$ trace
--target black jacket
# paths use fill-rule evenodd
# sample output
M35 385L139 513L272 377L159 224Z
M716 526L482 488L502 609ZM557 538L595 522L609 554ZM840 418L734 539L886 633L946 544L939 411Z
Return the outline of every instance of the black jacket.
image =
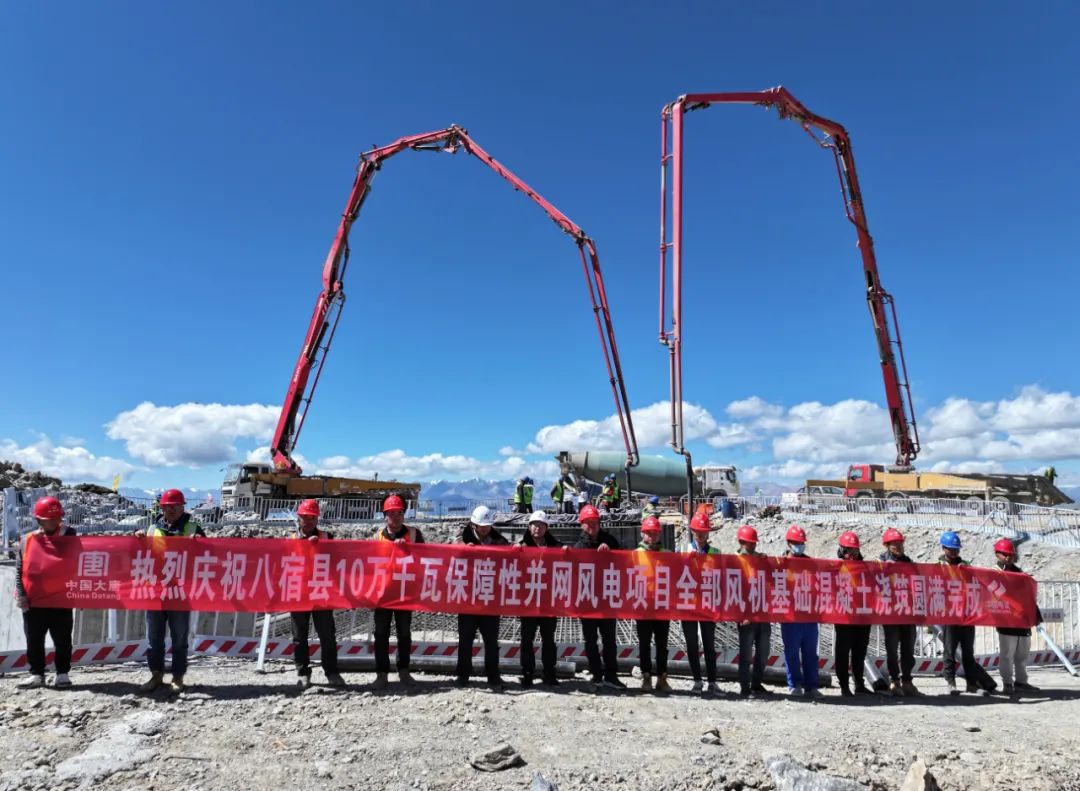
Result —
M421 529L403 524L401 530L394 534L390 534L386 525L377 533L376 537L378 540L393 541L403 538L408 538L409 531L411 530L413 534L412 543L421 544L425 543Z
M1031 636L1031 629L995 627L999 634L1011 636ZM1021 568L1011 562L999 567L1002 571L1018 573L1024 573ZM1043 623L1043 618L1040 609L1036 605L1036 624Z
M860 550L856 550L855 557L850 558L845 556L844 551L845 547L841 547L837 549L837 557L842 560L848 560L856 562L864 562L864 559L862 555Z
M459 543L478 545L484 545L474 532L471 522L465 526L459 538ZM489 536L489 541L487 545L510 545L509 540L499 532L496 528L492 527Z
M886 551L879 556L879 561L884 562L906 562L910 563L913 562L911 558L905 554L901 554L900 556L893 556L890 552Z
M606 544L609 548L614 550L621 548L619 541L611 534L602 529L598 533L595 539L591 538L588 534L582 531L577 541L573 546L579 549L596 549L602 544Z
M544 533L543 544L537 544L530 532L526 531L519 544L526 547L562 547L563 543L552 535L550 529Z

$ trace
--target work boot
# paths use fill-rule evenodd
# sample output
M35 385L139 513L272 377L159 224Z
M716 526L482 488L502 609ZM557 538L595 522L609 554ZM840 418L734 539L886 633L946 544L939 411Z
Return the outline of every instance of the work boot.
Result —
M71 687L72 683L67 673L58 673L54 680L54 687L58 689L66 689Z
M150 679L139 687L137 691L141 694L148 694L158 689L163 683L163 672L159 671L154 671L151 675Z
M416 686L416 682L409 669L405 668L399 669L398 673L399 681L407 687L412 687Z
M534 681L533 677L528 675L522 675L519 680L522 687L530 687L533 685Z
M922 693L918 690L910 679L902 682L902 688L905 695L913 697L921 697Z
M1017 694L1016 689L1014 685L1009 683L1005 683L1003 689L1004 694L1008 696L1013 696Z
M31 675L26 679L19 683L18 687L22 689L30 689L42 687L45 685L45 679L44 675Z
M304 674L299 675L297 680L297 684L302 690L310 688L312 685L312 683L310 675Z
M854 693L861 695L874 695L875 693L872 689L867 687L862 679L856 679L855 684Z
M653 691L653 684L651 675L645 674L647 675L643 675L640 689L644 692L649 692Z
M890 684L889 691L893 697L904 697L905 694L900 680L896 679L893 679Z
M759 684L751 684L751 691L757 695L768 696L773 695L772 691L764 687L762 684L758 683Z
M703 684L701 679L695 679L691 689L692 693L701 693L703 688Z
M615 676L614 678L605 679L604 683L607 688L617 691L623 691L627 689L627 685Z
M345 688L346 683L341 675L336 672L326 672L325 675L328 683L331 687L340 688Z
M742 698L749 698L751 693L751 688L748 686L740 685L740 689L739 696Z
M840 693L842 697L852 697L853 695L851 689L847 680L843 680L839 682Z
M184 678L181 676L173 675L169 686L170 690L173 694L179 694L185 690Z
M672 688L668 680L666 673L662 673L658 677L655 688L657 692L666 693L672 692Z
M1017 681L1014 685L1015 689L1019 691L1028 692L1035 692L1039 691L1039 688L1026 682L1021 682Z
M545 675L541 683L544 686L550 687L554 687L558 686L560 682L556 676L552 675Z
M954 679L947 679L946 682L948 694L956 696L961 694L959 689L958 689Z
M715 695L720 693L720 689L718 685L715 681L711 681L707 683L705 694L708 695Z
M796 686L789 689L789 694L793 697L801 697L805 695L805 691L803 687L799 686Z
M376 691L385 690L388 686L388 673L384 672L377 672L375 680L372 685L372 689Z
M499 676L493 676L488 678L488 685L493 692L504 692L506 689L505 681Z
M823 693L817 688L813 687L814 688L806 688L806 697L813 699L819 699L824 697Z

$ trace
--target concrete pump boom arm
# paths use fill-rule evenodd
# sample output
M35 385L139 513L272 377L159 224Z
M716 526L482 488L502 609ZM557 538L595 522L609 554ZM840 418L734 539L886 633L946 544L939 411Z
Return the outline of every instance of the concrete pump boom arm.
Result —
M835 159L846 215L856 230L866 284L866 296L878 349L889 414L896 447L896 466L908 468L919 453L920 447L916 422L893 298L881 285L872 238L869 233L849 135L841 124L812 113L782 86L763 91L687 94L665 107L662 112L660 291L660 340L669 350L671 399L672 445L677 452L689 458L684 446L682 408L682 232L683 126L685 113L717 104L752 104L776 109L782 119L794 119L821 147L831 150ZM672 309L670 330L665 327L667 256L670 250L672 263ZM668 171L671 167L671 242L667 237Z
M638 463L638 450L611 317L595 244L581 228L473 141L462 127L451 126L445 129L401 138L386 146L374 148L362 155L347 203L323 268L322 287L290 382L271 446L272 461L276 469L294 474L301 472L292 455L330 347L344 301L343 280L349 257L349 233L370 190L373 177L386 159L405 150L455 152L462 150L478 159L532 200L573 240L578 248L626 450L628 468Z

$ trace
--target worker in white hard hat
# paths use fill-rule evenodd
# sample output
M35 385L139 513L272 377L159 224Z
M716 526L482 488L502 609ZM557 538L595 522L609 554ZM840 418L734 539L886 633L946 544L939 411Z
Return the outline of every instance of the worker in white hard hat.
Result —
M460 687L468 686L472 670L472 649L478 630L484 643L484 666L489 685L495 691L504 691L505 685L499 672L499 616L468 613L459 613L458 618L459 641L456 685ZM494 526L494 512L489 507L481 505L475 508L468 523L464 528L457 543L481 546L505 546L511 543Z
M543 668L543 685L554 686L558 684L556 672L557 649L555 639L557 618L553 616L521 617L521 661L522 671L521 684L526 687L531 686L534 680L536 663L534 649L535 636L539 629L541 640L541 656ZM536 549L565 547L563 543L553 536L549 528L548 517L544 511L540 510L532 513L529 518L529 527L519 543L520 547Z

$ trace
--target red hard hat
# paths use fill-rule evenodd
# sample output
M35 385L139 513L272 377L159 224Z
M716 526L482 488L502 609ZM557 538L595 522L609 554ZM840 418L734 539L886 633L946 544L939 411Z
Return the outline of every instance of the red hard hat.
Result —
M838 542L841 547L847 548L860 549L860 541L856 533L848 531L840 535Z
M1001 538L993 546L995 552L1000 553L1014 555L1015 553L1015 547L1012 541L1006 538Z
M758 535L756 530L754 527L747 525L743 525L737 532L737 539L741 542L754 543L755 545L758 541Z
M404 500L398 495L389 495L384 501L382 509L383 513L395 511L405 511L406 509Z
M693 517L689 526L692 531L703 532L711 532L711 526L708 514L702 512L698 512Z
M579 513L579 523L583 523L587 521L600 521L600 514L597 508L590 504L585 504Z
M59 519L63 517L65 512L61 503L57 498L49 496L41 498L34 503L33 512L34 517L38 519L48 520Z
M802 528L796 525L792 525L787 532L786 539L788 542L799 543L806 543L806 533Z
M306 499L300 503L297 509L298 516L316 517L320 517L320 508L318 502L313 499Z
M662 531L662 527L658 518L654 516L650 516L643 521L640 528L642 533L658 533Z
M184 505L186 502L184 495L179 489L170 489L163 492L160 498L160 503L162 506L171 505Z
M903 534L899 531L893 528L889 528L884 533L882 539L882 543L886 545L895 542L904 542L905 540Z

